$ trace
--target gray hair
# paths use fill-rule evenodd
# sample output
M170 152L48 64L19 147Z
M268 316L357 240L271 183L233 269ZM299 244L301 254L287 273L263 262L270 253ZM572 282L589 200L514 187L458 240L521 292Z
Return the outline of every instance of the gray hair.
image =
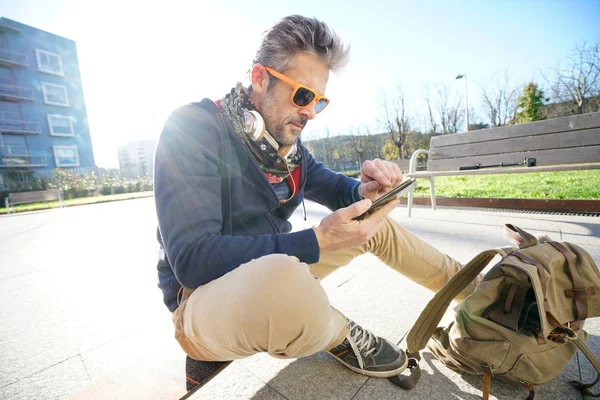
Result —
M324 23L315 18L309 18L298 15L291 15L282 19L264 33L264 37L255 57L253 64L261 64L272 68L278 71L283 71L293 66L294 56L300 52L312 54L328 65L329 69L334 73L340 71L347 64L349 53L349 48L334 31Z

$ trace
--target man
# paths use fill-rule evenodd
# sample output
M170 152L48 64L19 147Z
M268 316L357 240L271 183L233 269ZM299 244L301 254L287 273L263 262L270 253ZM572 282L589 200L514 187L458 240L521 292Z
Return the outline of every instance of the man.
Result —
M280 358L297 358L326 350L347 367L361 374L378 377L389 377L401 372L407 365L406 355L389 341L376 336L347 318L331 305L320 283L321 279L361 254L371 251L389 266L430 289L437 290L460 268L458 263L417 238L386 216L399 202L393 201L360 221L353 219L368 210L372 201L399 184L403 175L394 163L378 160L363 162L360 182L332 172L316 161L299 140L303 127L328 105L329 100L324 95L330 71L340 70L346 62L349 50L332 30L319 20L295 15L283 19L266 33L251 69L249 89L238 86L217 102L207 100L177 109L165 124L155 155L155 195L161 251L158 267L159 283L166 304L173 313L176 338L187 355L197 360L220 361L240 359L263 351ZM333 211L316 228L293 232L288 219L305 197L323 204ZM261 128L262 119L267 132Z

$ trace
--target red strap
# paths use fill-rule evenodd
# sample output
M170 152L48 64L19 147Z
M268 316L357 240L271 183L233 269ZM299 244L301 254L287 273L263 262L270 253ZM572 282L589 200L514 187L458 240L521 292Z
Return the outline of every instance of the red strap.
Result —
M300 186L301 174L302 166L301 164L292 170L292 171L290 175L288 175L287 180L288 185L292 191L292 196L293 196L299 192Z

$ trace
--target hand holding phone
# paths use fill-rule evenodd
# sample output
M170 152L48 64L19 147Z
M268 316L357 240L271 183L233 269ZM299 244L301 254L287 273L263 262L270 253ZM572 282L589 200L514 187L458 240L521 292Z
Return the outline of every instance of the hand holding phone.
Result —
M409 178L398 186L392 189L392 190L375 200L367 211L359 216L354 218L354 220L361 220L377 210L389 202L399 198L406 193L412 189L416 187L416 178Z

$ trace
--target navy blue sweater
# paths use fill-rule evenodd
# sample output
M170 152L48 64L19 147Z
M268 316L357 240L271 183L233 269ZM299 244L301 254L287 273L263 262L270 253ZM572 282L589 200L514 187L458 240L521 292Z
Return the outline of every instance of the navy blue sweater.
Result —
M316 263L319 259L320 250L313 228L291 233L292 228L288 220L305 196L333 210L348 206L359 199L357 181L331 171L315 160L306 148L300 144L299 149L302 153L301 188L290 201L280 204L275 191L251 155L236 135L230 122L220 114L220 109L210 100L204 99L201 103L182 107L174 111L166 123L156 148L154 175L154 195L158 220L158 238L161 248L158 266L159 287L163 290L163 300L171 312L177 308L177 294L181 286L194 289L224 275L246 262L269 254L280 253L294 256L306 263Z

